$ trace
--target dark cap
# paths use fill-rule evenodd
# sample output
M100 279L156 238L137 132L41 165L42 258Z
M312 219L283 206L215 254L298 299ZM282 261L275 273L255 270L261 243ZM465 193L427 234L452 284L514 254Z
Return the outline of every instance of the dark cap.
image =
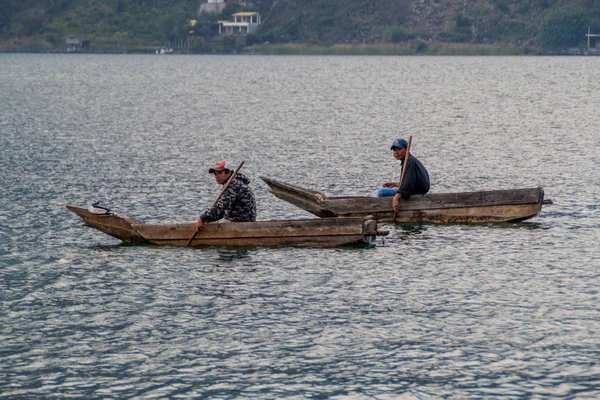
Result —
M399 138L394 141L390 149L392 150L395 148L399 148L408 147L408 143L405 139Z

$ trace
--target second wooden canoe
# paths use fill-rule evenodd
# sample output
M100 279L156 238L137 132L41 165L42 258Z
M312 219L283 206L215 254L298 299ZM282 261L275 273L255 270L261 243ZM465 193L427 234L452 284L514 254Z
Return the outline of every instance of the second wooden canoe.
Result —
M395 220L392 205L392 197L328 197L320 192L261 176L275 196L322 218L353 218L370 216L380 222L399 222L418 223L422 222L443 223L464 223L509 222L526 220L539 214L543 204L551 204L551 200L544 200L544 192L541 187L500 190L448 193L433 193L422 196L415 196L400 202L400 211L396 213Z

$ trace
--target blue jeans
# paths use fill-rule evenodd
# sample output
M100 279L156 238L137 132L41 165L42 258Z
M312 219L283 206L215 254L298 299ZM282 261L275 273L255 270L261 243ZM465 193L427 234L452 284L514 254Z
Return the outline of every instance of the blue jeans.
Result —
M387 188L383 187L385 188L380 188L377 193L377 197L384 197L395 196L397 193L398 189L396 188Z

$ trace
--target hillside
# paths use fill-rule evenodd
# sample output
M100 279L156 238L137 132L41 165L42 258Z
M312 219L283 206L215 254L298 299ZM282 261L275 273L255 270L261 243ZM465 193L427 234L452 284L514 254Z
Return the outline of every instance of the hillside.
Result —
M364 45L421 43L421 48L431 43L457 43L506 47L521 47L555 49L584 45L588 25L595 33L600 33L600 0L338 0L255 0L251 6L228 4L220 14L199 14L200 2L196 0L106 0L0 0L0 51L65 51L65 35L80 35L85 38L83 51L152 51L158 47L167 46L191 52L220 52L243 51L248 45L265 44L298 44L325 46L337 44ZM263 15L263 23L259 31L246 37L224 38L218 35L218 20L230 19L233 12L246 10L257 11ZM196 20L196 26L190 26L190 20Z
M262 34L273 41L325 44L342 43L366 43L399 42L417 39L428 41L499 44L504 45L542 45L575 46L584 41L588 25L600 32L600 0L586 0L561 1L551 0L366 0L358 1L336 0L280 0L273 8L265 24ZM551 17L568 13L558 20L554 26L549 26ZM551 33L565 38L550 38Z

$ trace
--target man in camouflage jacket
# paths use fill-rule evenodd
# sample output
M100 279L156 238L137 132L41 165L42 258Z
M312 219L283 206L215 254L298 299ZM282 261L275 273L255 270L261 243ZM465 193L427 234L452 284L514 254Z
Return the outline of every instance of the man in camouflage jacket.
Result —
M200 230L205 222L214 222L224 218L232 222L247 222L256 220L256 204L254 195L249 186L250 180L242 173L238 172L230 185L216 204L201 215L196 223L196 228ZM225 185L233 174L234 167L224 159L209 169L209 173L214 174L217 183Z

